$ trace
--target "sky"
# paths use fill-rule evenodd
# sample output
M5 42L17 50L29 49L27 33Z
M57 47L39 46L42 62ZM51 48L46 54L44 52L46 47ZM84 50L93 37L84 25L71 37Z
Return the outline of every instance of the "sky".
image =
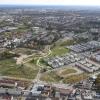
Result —
M0 0L0 4L11 4L9 5L13 4L16 5L14 4L19 5L19 4L22 5L83 5L88 6L86 5L93 6L100 6L100 0Z

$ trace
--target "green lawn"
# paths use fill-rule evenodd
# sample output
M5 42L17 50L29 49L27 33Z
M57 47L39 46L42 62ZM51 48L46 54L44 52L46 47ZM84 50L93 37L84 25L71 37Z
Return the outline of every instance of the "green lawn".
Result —
M11 59L8 59L0 61L0 74L4 76L9 76L21 78L34 79L38 71L38 68L35 69L31 67L30 68L24 65L23 66L19 65L16 65L16 64L15 60Z
M48 65L48 63L43 60L43 58L41 58L39 64L45 68L48 68L49 67L50 69L53 69ZM48 66L48 67L47 66Z
M64 55L64 54L69 52L69 49L64 48L66 47L59 46L57 46L52 49L51 50L52 54L51 52L50 58L52 56L59 56Z
M33 58L29 63L36 65L37 61L39 58Z
M60 46L67 46L72 45L76 42L73 40L67 40L62 42L61 41Z

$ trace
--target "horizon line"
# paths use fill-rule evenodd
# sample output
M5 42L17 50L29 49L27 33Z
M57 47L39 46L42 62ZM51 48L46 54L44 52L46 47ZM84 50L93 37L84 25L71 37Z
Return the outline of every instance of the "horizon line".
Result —
M50 4L46 5L48 4L0 4L0 6L75 6L73 7L78 6L83 6L87 7L85 6L90 7L100 7L100 5L66 5L60 4L62 5Z

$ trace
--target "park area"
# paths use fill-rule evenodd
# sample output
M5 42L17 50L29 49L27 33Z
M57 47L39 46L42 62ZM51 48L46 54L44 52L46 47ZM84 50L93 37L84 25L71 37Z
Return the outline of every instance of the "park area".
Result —
M60 56L65 54L69 52L69 49L66 48L61 46L55 46L55 47L51 49L51 55L48 55L51 57L56 56Z
M3 60L0 61L0 75L3 76L7 76L20 78L33 79L35 78L38 72L38 67L31 65L25 64L21 65L17 65L15 60L12 58L11 59L7 59ZM31 66L33 67L30 67Z
M49 83L53 82L56 83L60 82L68 84L75 82L75 83L87 78L89 76L80 72L80 75L77 69L70 67L67 68L64 68L55 70L53 71L49 71L43 74L42 75L40 79L41 81L45 81Z

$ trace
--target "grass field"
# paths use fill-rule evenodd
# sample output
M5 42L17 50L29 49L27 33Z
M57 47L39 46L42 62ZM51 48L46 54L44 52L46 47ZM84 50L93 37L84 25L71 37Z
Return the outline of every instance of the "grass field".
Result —
M8 59L0 61L0 74L4 76L9 76L21 78L34 79L37 74L38 70L38 68L35 68L35 69L31 67L30 68L24 65L23 66L19 65L16 65L16 63L14 59Z
M53 71L49 72L51 73L45 74L43 76L42 75L40 79L43 81L50 82L58 82L62 79Z
M29 63L36 65L38 58L33 58Z
M63 70L58 72L61 76L65 76L69 74L75 73L78 72L74 69L70 68L65 68L67 69L63 69Z
M89 76L85 73L81 73L83 74L73 75L69 76L64 79L63 82L66 83L75 83L80 81L84 79L87 79L88 77Z
M73 40L66 40L68 41L64 41L60 43L60 46L66 46L73 45L75 41Z
M41 78L42 81L51 82L60 82L62 79L62 81L67 78L63 76L67 76L69 74L78 72L74 69L70 68L66 68L64 69L60 70L56 71L58 70L54 71L51 71L42 75Z
M51 52L52 52L50 56L49 54L50 57L55 56L59 56L64 55L64 54L69 52L69 49L64 48L66 47L59 46L55 46L52 50L51 48Z
M19 53L29 55L34 53L35 52L30 49L26 48L17 48L13 50L12 51L18 54Z

